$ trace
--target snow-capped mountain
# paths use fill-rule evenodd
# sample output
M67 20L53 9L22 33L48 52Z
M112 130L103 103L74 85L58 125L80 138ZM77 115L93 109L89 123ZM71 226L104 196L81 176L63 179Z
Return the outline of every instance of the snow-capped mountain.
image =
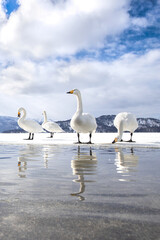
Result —
M3 132L21 132L21 130L18 125L17 122L18 118L7 116L0 116L0 130L1 134Z
M137 118L138 124L139 126L137 130L135 131L140 132L160 132L160 121L159 119L151 118ZM114 127L113 123L115 116L116 115L104 115L97 118L96 119L97 124L97 128L96 132L115 132L118 130ZM73 131L70 126L70 120L65 120L67 121L58 121L57 123L61 126L64 131L69 132L73 132Z
M160 132L160 121L159 119L151 118L137 118L139 126L137 130L135 131L140 132ZM118 130L114 127L113 123L115 116L116 115L104 115L97 118L96 117L97 124L97 128L96 132L115 132ZM18 119L13 117L5 116L0 116L0 131L1 133L6 132L23 132L23 130L18 126L17 121ZM57 122L62 128L65 132L73 132L73 131L70 126L70 120L66 120L64 121L57 121Z
M137 132L160 132L160 121L159 119L151 118L140 118L136 119L138 120L138 126L139 126L137 130Z

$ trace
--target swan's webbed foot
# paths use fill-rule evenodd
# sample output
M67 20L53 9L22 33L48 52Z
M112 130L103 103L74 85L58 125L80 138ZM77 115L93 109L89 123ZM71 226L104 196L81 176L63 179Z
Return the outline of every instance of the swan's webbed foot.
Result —
M76 144L84 144L80 141L76 142L74 143Z
M131 140L126 141L129 142L136 142L134 141L130 139Z
M83 142L79 141L80 142L75 142L75 144L93 144L91 141L87 142Z

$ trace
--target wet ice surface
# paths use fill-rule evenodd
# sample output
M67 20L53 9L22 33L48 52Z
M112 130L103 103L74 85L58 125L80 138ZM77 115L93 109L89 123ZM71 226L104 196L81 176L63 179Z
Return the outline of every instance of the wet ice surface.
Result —
M40 145L27 144L23 145L0 145L0 205L1 209L0 226L0 239L110 239L141 239L156 240L160 239L160 232L159 228L160 216L160 186L159 181L160 157L160 149L128 147L85 145Z

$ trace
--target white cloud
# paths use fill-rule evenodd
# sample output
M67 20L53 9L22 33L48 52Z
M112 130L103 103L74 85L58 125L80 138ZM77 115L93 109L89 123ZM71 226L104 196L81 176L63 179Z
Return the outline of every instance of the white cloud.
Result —
M48 0L44 1L32 0L21 0L19 9L11 14L7 22L5 21L0 32L0 42L6 50L17 56L21 56L25 53L25 56L42 59L44 57L68 54L73 54L82 49L103 46L103 41L106 36L116 34L121 32L128 26L129 16L127 12L127 7L128 5L126 0L121 1L111 0L113 1L95 0L70 0L54 4Z
M159 97L160 93L160 71L159 67L160 63L160 50L152 50L145 54L140 56L133 54L126 54L119 59L111 62L104 62L83 60L79 61L74 59L70 62L51 62L49 61L42 65L29 62L24 62L19 66L9 67L2 72L7 77L1 76L4 81L1 86L2 90L14 95L8 97L11 102L12 97L16 96L17 100L14 99L16 106L23 104L34 117L41 117L41 112L44 108L49 111L49 115L55 119L66 119L71 117L75 110L76 106L76 98L73 96L67 95L66 92L74 88L79 88L82 92L84 107L84 111L90 112L98 116L104 114L115 114L121 111L130 111L139 116L158 116L157 104L160 103ZM14 113L12 109L10 113ZM8 84L5 83L7 79Z

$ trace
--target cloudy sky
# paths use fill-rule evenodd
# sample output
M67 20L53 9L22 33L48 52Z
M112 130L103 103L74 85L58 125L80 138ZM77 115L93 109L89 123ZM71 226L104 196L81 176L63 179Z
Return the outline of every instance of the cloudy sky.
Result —
M122 111L127 111L132 112L138 117L153 117L160 118L160 0L50 0L0 0L0 115L13 116L17 116L17 109L22 106L25 107L30 118L42 119L42 110L46 110L50 119L57 120L63 120L71 118L76 109L76 97L71 95L67 95L66 92L75 88L80 89L82 95L84 111L92 113L97 117L106 114L116 114Z

